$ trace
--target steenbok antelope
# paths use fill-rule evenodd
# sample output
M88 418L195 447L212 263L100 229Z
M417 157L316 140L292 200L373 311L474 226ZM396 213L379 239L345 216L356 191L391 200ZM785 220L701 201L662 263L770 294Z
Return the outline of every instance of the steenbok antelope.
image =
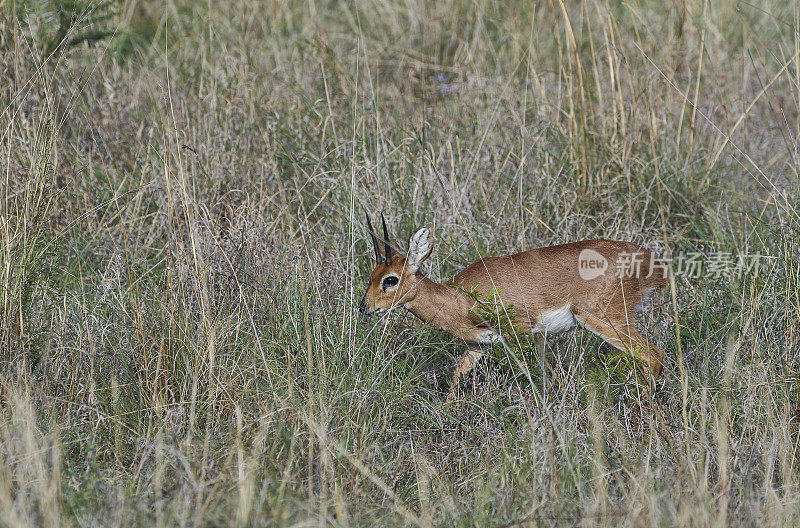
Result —
M448 400L454 395L460 378L471 370L481 356L480 346L502 341L502 336L473 313L477 303L474 294L488 297L494 293L494 300L504 307L513 305L514 325L534 333L553 334L572 329L578 324L596 334L615 348L631 353L644 361L653 376L659 375L665 354L634 329L634 312L647 293L666 284L666 268L649 251L633 243L600 239L583 241L536 249L507 256L482 258L468 266L445 284L436 283L420 273L420 266L432 252L434 241L430 228L424 227L412 234L405 257L391 246L383 215L383 238L380 244L367 216L367 225L373 244L377 263L371 274L370 282L359 308L364 314L381 314L401 305L420 319L467 342L468 346L455 370ZM610 269L621 264L627 264L628 269Z

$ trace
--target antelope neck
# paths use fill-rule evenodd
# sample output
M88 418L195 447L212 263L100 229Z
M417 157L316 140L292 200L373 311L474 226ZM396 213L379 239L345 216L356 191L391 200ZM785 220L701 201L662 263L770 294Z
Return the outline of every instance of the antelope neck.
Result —
M406 303L406 307L413 315L426 322L439 326L448 323L453 310L464 314L468 313L472 306L472 302L455 289L446 285L437 283L423 276L414 287L415 293L412 299Z

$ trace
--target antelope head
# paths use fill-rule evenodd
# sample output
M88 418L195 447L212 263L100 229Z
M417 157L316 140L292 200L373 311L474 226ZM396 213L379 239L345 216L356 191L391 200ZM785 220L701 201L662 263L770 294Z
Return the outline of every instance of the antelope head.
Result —
M359 307L360 311L365 314L382 314L398 306L403 306L413 300L417 293L416 288L424 278L419 272L420 265L430 254L433 248L433 239L430 229L423 227L413 234L409 241L409 251L407 255L400 254L391 246L384 217L381 215L383 231L383 238L380 242L373 229L368 215L367 226L375 252L376 264L371 274L367 290Z

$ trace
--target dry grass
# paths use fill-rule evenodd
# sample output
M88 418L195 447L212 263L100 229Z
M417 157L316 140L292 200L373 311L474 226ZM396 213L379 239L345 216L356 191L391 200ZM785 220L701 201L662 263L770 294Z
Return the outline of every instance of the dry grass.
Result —
M798 185L800 117L799 8L782 1L683 3L556 0L541 3L481 1L244 2L230 4L130 1L104 19L76 17L65 35L48 25L47 2L0 6L0 513L0 526L263 525L655 526L796 525L799 521L797 320L800 303ZM554 357L532 376L495 364L483 365L460 401L445 405L443 392L461 345L405 316L360 321L356 308L372 258L362 220L365 212L384 211L400 241L425 221L434 224L438 245L427 271L442 280L476 257L592 237L627 239L675 256L686 252L763 254L762 265L738 277L679 276L647 326L669 355L666 374L652 399L596 355L600 341L582 331L551 341Z

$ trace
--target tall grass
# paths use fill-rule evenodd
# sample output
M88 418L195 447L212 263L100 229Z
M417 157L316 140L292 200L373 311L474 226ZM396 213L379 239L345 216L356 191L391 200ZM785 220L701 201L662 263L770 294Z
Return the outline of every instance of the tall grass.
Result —
M54 44L44 4L0 8L0 168L0 526L77 525L327 525L344 526L737 525L790 526L798 523L798 324L800 289L797 242L800 10L786 2L612 2L563 0L542 3L446 0L437 2L244 2L233 4L133 1L103 18L102 35L84 40L92 4ZM400 244L421 223L433 224L438 245L426 272L443 280L477 257L599 236L635 241L679 262L688 253L763 256L739 275L679 274L642 324L669 359L655 390L643 391L593 335L581 331L553 339L527 374L492 361L482 364L456 402L445 403L448 380L463 345L400 314L364 321L356 309L372 261L362 219L365 212L384 212Z

